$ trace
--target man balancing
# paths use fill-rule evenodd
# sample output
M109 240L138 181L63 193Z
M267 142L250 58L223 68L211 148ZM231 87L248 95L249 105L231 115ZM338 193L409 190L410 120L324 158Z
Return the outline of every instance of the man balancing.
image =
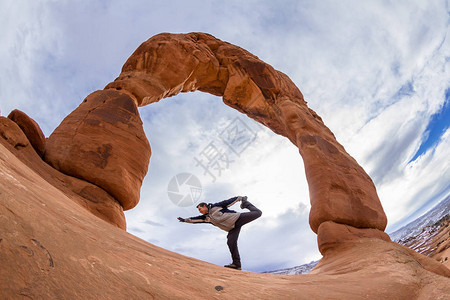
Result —
M219 228L228 232L227 238L227 242L232 258L232 263L223 267L241 270L241 263L237 243L240 231L242 226L258 218L262 215L262 212L247 200L247 196L242 197L238 196L214 204L210 203L208 204L204 202L197 205L198 210L202 215L185 219L180 217L177 219L181 222L194 223L211 223ZM230 207L241 200L241 209L247 209L250 211L241 213L228 209Z

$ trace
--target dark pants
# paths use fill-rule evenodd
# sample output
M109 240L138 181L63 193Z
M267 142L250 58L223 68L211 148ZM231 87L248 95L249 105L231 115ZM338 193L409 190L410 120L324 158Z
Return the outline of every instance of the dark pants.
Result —
M241 263L237 243L240 231L242 226L258 218L263 214L260 210L250 203L249 202L246 208L250 210L250 212L241 213L235 224L235 227L231 230L229 232L227 236L227 244L229 248L232 258L233 264L241 268Z

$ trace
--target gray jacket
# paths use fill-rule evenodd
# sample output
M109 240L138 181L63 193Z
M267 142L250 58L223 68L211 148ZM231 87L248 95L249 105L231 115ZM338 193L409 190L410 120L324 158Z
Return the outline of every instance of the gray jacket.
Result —
M189 218L185 219L185 222L192 223L211 223L225 231L229 231L234 228L235 224L239 217L241 213L228 209L232 205L241 200L241 197L234 197L227 200L222 201L214 204L210 203L207 205L208 209L208 213L207 214Z

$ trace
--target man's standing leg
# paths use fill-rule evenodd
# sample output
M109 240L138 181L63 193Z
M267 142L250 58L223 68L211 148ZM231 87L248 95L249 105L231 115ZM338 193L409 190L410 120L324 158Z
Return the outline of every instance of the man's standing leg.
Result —
M232 265L233 265L240 269L241 265L240 257L237 244L238 237L242 226L258 218L262 215L262 212L247 200L247 196L242 200L241 207L243 209L245 208L250 210L249 212L241 213L238 219L235 224L235 227L231 230L229 232L227 236L227 242L233 261ZM232 267L230 264L226 267Z
M232 263L233 264L225 266L227 267L240 269L241 268L241 264L240 257L238 249L237 242L241 228L242 227L236 227L236 226L231 230L230 230L227 236L227 244L229 248L232 258Z

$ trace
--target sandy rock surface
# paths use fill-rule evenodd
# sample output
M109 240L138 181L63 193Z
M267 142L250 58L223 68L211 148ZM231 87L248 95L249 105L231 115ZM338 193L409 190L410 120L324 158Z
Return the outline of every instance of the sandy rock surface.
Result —
M94 216L45 180L0 144L0 256L2 263L0 270L0 289L2 297L8 299L181 299L395 299L446 299L450 293L450 278L425 270L407 248L394 243L375 238L365 238L350 240L328 250L319 265L309 275L271 275L232 270L183 256L154 246Z

